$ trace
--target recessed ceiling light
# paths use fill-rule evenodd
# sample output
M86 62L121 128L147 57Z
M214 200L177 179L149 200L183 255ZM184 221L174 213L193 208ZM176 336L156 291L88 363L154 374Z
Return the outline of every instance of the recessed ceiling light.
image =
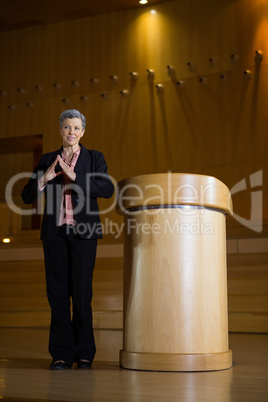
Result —
M148 0L139 0L139 3L143 5L148 3Z

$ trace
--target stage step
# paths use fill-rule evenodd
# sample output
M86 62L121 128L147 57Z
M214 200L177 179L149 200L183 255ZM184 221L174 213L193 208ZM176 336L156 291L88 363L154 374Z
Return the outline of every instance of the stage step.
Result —
M50 324L50 312L48 309L45 311L41 310L29 311L0 311L0 316L1 328L48 328ZM123 325L123 315L122 311L98 311L94 310L93 313L93 322L94 328L99 329L122 329Z
M227 259L228 265L228 294L229 328L230 332L268 332L268 253L229 254ZM43 260L30 261L0 261L0 327L30 327L41 328L49 326L50 318L50 309L47 301L44 268ZM123 258L97 258L94 272L93 287L93 300L92 304L94 321L94 327L100 329L122 329L123 325Z
M244 253L242 254L227 254L228 293L228 305L229 331L234 332L243 332L268 333L268 253Z
M28 327L41 328L48 327L50 322L50 310L46 295L46 290L44 266L44 261L0 261L0 327ZM94 327L100 329L122 329L123 323L123 258L97 258L94 271L93 286L93 299L92 303Z

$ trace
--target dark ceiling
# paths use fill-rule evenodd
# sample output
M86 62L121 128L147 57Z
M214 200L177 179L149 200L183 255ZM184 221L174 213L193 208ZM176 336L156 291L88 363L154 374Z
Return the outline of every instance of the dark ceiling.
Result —
M169 1L171 0L148 0L147 6L141 6L138 0L0 0L0 32L34 26L73 20L97 15L121 11L124 10L148 6Z

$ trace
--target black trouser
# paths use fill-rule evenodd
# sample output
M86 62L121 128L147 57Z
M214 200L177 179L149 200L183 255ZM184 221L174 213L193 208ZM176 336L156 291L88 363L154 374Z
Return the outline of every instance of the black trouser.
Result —
M92 308L91 310L93 272L95 263L97 240L84 240L75 235L72 227L63 224L58 230L56 237L50 241L43 241L43 247L44 251L48 300L51 308L51 320L49 344L49 351L54 361L63 360L70 365L80 359L84 359L93 361L96 350L92 322ZM72 298L72 317L70 309L70 298Z

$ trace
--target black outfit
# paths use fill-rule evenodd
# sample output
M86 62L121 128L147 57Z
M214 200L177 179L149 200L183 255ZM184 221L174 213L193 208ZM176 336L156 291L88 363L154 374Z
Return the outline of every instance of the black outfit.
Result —
M103 154L97 151L87 149L80 144L81 150L74 171L76 175L76 182L72 191L72 198L74 213L75 226L66 225L58 226L62 197L63 175L60 175L49 181L43 191L38 191L38 181L47 169L55 160L58 154L62 154L62 148L54 152L44 154L22 193L22 199L27 204L32 204L45 191L46 201L41 230L41 236L44 251L48 300L51 308L51 320L49 344L49 350L54 361L63 360L70 366L75 362L83 358L92 362L96 351L92 323L91 301L92 297L92 281L96 255L97 241L102 236L97 197L109 198L113 195L114 187L107 173L107 166ZM73 314L71 318L70 305L70 298L72 298L72 306ZM56 172L61 170L60 166L56 165Z

